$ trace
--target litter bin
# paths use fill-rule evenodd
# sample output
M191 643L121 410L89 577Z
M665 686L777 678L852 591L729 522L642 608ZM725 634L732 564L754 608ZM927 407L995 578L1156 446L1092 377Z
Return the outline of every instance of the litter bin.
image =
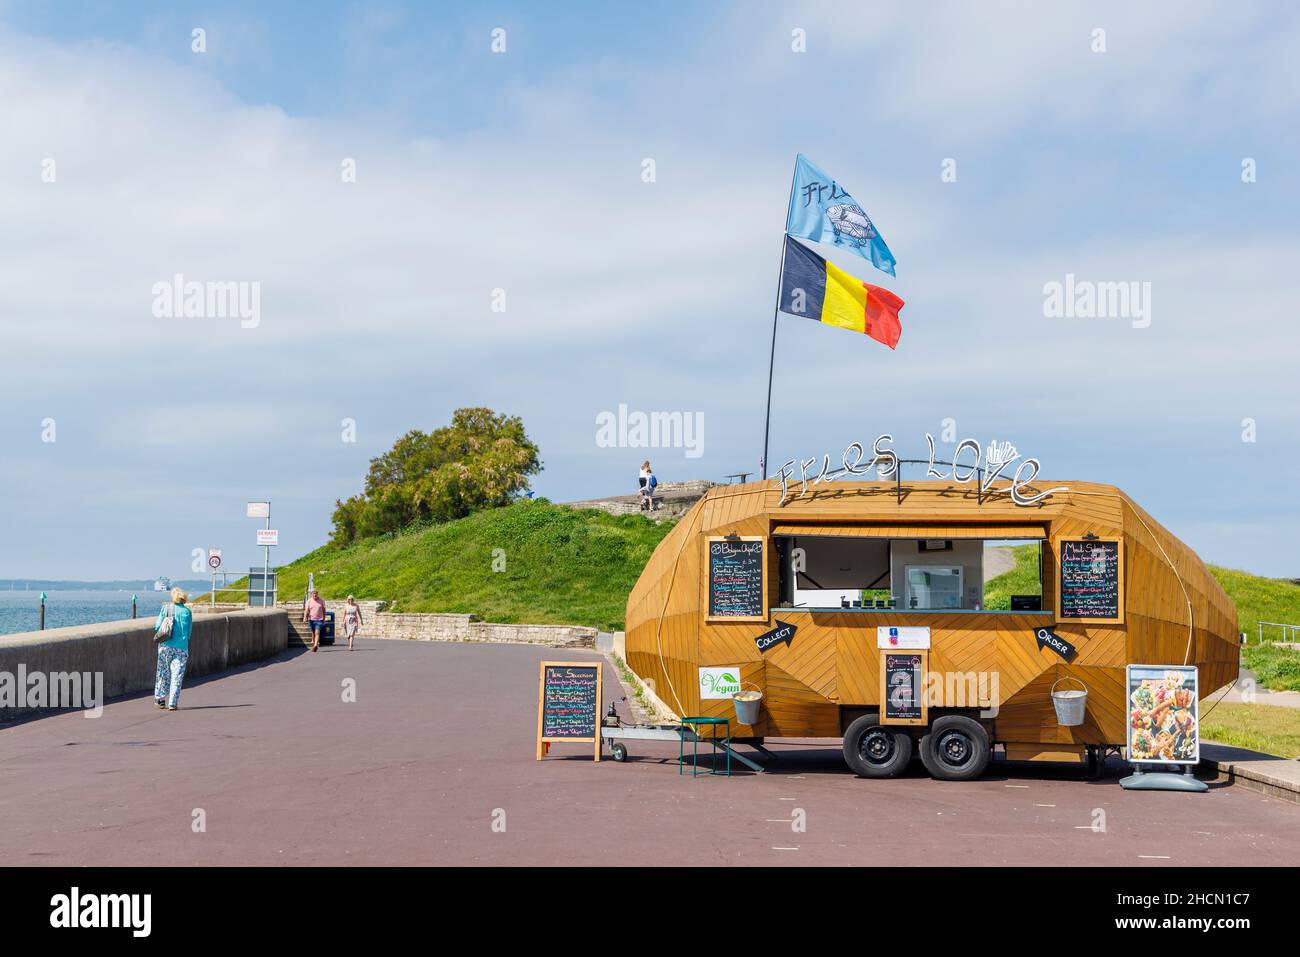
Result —
M324 622L321 629L321 636L320 643L323 645L333 645L335 638L335 612L327 612Z

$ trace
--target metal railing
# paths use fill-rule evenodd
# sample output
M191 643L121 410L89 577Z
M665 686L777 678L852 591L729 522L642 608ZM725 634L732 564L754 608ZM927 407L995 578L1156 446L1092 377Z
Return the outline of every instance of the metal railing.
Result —
M262 579L260 569L253 577L247 572L217 571L212 574L211 587L205 595L212 604L229 603L271 607L277 603L278 577L274 568L269 575L271 580L269 584Z
M1277 627L1282 630L1282 636L1281 640L1285 642L1297 642L1300 638L1300 624L1295 624L1262 621L1258 622L1259 632L1259 643L1263 644L1264 638L1264 626Z

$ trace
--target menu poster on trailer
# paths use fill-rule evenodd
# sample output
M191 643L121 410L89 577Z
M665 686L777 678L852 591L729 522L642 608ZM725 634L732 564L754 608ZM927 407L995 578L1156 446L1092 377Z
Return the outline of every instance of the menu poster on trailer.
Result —
M765 557L763 538L736 539L716 538L708 541L708 613L710 618L723 618L765 620Z
M1058 588L1059 618L1063 620L1120 620L1122 616L1122 542L1118 540L1074 540L1062 539L1057 542L1059 567Z
M924 694L925 672L927 653L923 651L898 652L882 651L881 656L881 724L925 724L927 711Z
M1195 666L1130 665L1126 668L1128 712L1127 756L1130 763L1185 764L1199 764L1199 700L1198 671Z

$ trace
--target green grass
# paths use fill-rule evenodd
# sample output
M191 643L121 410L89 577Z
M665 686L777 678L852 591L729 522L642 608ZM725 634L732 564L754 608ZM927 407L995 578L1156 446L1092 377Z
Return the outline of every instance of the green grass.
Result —
M1239 629L1247 633L1248 642L1257 642L1259 634L1258 624L1261 620L1291 624L1300 624L1300 586L1284 579L1272 579L1256 576L1249 573L1210 565L1209 569L1237 606L1239 618ZM1280 637L1280 629L1272 629L1271 635L1274 641ZM1265 628L1265 640L1269 639L1269 629Z
M1269 705L1224 703L1205 709L1206 715L1202 720L1201 738L1291 759L1300 757L1300 709Z
M1040 546L1036 544L1012 546L1015 563L1012 569L986 582L984 589L984 609L989 610L1010 610L1012 595L1042 595L1040 573Z
M1265 644L1259 644L1259 621L1300 624L1300 586L1284 579L1270 579L1216 566L1208 567L1238 608L1239 630L1246 632L1247 644L1242 653L1244 663L1256 676L1261 686L1274 690L1300 690L1300 651L1275 647L1267 642L1280 638L1280 629L1265 629Z
M657 524L637 515L614 516L594 510L575 510L542 500L524 500L454 521L372 539L343 548L324 546L280 569L279 594L284 598L303 596L310 571L317 587L327 599L338 601L350 593L361 599L388 599L388 611L472 613L492 622L585 625L607 630L622 629L628 595L657 544L673 526L668 522Z

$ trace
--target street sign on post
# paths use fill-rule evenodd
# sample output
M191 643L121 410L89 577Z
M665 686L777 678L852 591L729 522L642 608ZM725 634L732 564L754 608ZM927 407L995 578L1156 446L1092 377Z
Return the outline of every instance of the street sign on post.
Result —
M221 565L221 557L222 553L220 549L209 549L208 564L212 571L211 580L211 602L214 607L216 603L216 574Z
M266 522L265 528L257 531L257 545L264 547L264 565L261 580L263 589L262 596L262 606L268 605L267 585L272 579L269 569L269 548L278 544L278 531L270 529L270 501L265 502L248 502L246 508L246 517L257 518L264 518ZM252 582L250 578L250 605L251 603Z

